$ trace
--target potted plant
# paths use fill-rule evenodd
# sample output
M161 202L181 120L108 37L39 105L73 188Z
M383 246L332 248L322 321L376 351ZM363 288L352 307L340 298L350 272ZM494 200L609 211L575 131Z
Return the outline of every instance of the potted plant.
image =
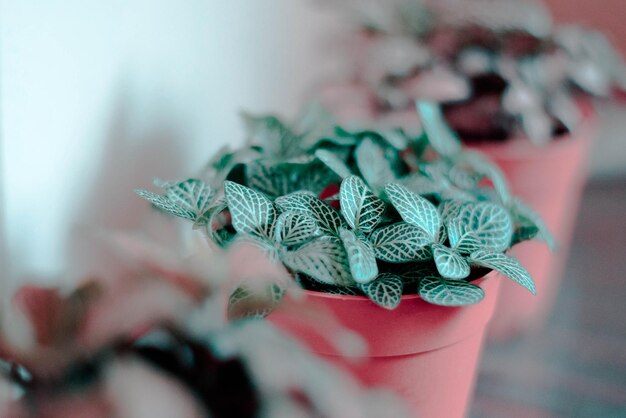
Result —
M626 86L626 75L622 61L601 34L571 26L553 27L549 13L539 2L510 0L496 2L480 0L434 2L413 0L397 0L376 9L366 8L366 3L359 0L340 4L357 6L349 13L360 21L354 71L349 80L327 86L322 98L344 121L356 126L386 123L390 120L402 120L406 127L419 132L421 123L412 110L415 100L431 100L441 104L446 119L467 146L482 151L503 170L514 192L540 214L554 235L557 244L555 252L536 242L523 243L513 251L533 275L539 295L534 298L507 283L502 286L498 312L490 328L491 337L502 339L538 327L548 314L560 282L586 177L587 161L596 120L590 102L594 98L608 97Z
M369 355L356 365L335 358L337 351L323 343L316 332L291 324L292 316L279 313L270 314L269 319L296 334L314 350L350 369L367 385L384 385L403 395L422 416L463 417L471 393L484 330L495 303L499 275L505 275L534 294L536 288L527 271L512 257L504 253L514 244L544 232L536 214L509 193L501 173L479 154L463 151L453 132L447 127L436 104L421 103L425 134L414 138L400 129L383 132L372 130L352 132L308 116L290 127L275 117L245 117L249 135L249 143L235 151L224 151L213 159L199 178L163 184L163 194L137 191L158 209L189 220L206 231L209 242L224 247L243 241L263 249L268 258L284 265L306 292L308 304L329 308L346 327L362 335L370 347Z
M71 289L25 285L17 292L9 308L4 310L0 355L2 397L0 411L1 417L130 417L285 417L378 417L388 412L395 416L408 416L402 403L385 392L363 390L353 379L312 356L265 321L251 319L227 323L221 313L224 298L221 294L243 270L234 264L243 256L252 261L256 279L277 280L283 273L248 248L238 247L229 252L188 259L181 259L132 237L118 236L113 239L116 251L124 251L125 273L118 276L87 279Z

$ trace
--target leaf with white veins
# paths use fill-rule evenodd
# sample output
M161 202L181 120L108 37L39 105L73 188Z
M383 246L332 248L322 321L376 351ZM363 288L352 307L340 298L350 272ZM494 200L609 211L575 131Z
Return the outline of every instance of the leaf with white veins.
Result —
M462 281L450 281L434 276L428 276L421 280L419 286L419 295L427 302L437 305L452 307L464 306L474 304L479 302L484 298L485 294L481 288L475 285Z
M473 264L485 267L490 268L506 276L527 289L533 294L536 294L536 287L528 271L513 257L500 253L495 253L481 250L471 254L469 261Z
M347 229L340 229L340 236L348 255L349 266L354 280L358 283L367 283L374 279L378 274L378 269L373 250L369 242L360 239L351 231Z
M225 196L227 200L232 219L233 226L238 233L258 236L268 239L272 238L272 233L273 225L277 216L277 212L272 203L266 196L254 190L230 181L225 181Z
M400 303L403 291L403 281L399 276L389 273L384 273L379 275L376 279L366 284L362 284L360 287L367 297L379 306L391 310L395 309Z
M378 198L370 191L359 177L351 176L343 180L340 189L340 195L341 211L348 224L354 229L368 233L372 231L380 221L385 208L384 202Z
M275 227L275 241L287 246L292 246L299 245L311 240L320 234L318 226L315 220L309 216L296 212L284 212L278 218Z
M320 282L328 284L346 286L355 285L349 270L347 253L341 240L334 237L322 237L305 244L296 250L284 252L282 257L284 264L292 270L298 272L303 273Z
M395 176L391 168L390 162L385 156L385 150L371 138L364 138L357 147L355 153L356 162L360 172L367 183L376 190L378 185L383 185L394 180Z
M463 257L455 251L442 245L437 244L433 246L433 254L437 269L441 276L447 279L458 280L466 278L470 273L470 267Z
M507 211L501 206L496 204L485 202L475 202L477 203L468 204L463 207L455 219L459 220L458 226L462 235L457 239L462 242L464 234L468 234L480 243L480 248L491 251L500 252L509 248L513 232L513 227L511 219Z
M315 156L322 162L331 170L336 174L343 179L353 174L347 164L340 159L332 152L328 150L324 149L319 149L315 151Z
M442 156L453 156L461 151L461 144L457 136L446 123L440 108L438 105L431 102L421 101L417 103L417 108L423 128L427 135L430 143L435 150Z
M392 204L405 222L423 229L427 232L433 242L437 239L441 225L441 219L437 209L430 201L410 191L404 187L397 184L390 183L384 188Z
M423 259L424 247L431 243L431 240L423 229L403 222L399 222L394 224L378 229L371 235L370 240L372 243L376 257L381 260L394 263L400 263Z

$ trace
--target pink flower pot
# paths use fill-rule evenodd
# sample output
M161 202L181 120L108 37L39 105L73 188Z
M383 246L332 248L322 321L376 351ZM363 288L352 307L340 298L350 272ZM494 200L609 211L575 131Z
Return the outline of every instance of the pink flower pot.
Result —
M535 146L525 137L498 144L491 143L474 147L484 153L501 168L508 180L512 191L540 215L557 241L557 248L553 253L543 242L529 241L519 244L512 249L511 254L519 259L532 275L537 287L537 295L533 295L514 283L506 281L501 287L495 314L488 331L490 341L502 341L539 328L550 313L560 285L587 175L587 165L590 141L594 130L589 117L575 135L558 139L545 146Z
M486 326L494 310L499 284L503 279L494 272L477 282L486 292L486 299L475 305L459 308L442 307L427 303L417 295L404 296L398 308L391 311L379 307L364 297L336 295L306 291L306 303L317 308L329 310L343 326L362 336L368 347L368 356L349 360L344 357L320 335L319 331L296 321L294 317L278 311L269 316L269 320L297 338L314 352L341 367L350 371L367 387L383 387L393 391L405 399L412 407L416 416L434 418L464 417L472 394Z

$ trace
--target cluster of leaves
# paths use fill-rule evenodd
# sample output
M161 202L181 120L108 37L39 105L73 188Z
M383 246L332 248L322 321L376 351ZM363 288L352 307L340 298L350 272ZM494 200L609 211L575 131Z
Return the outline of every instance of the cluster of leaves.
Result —
M405 134L403 130L350 132L342 128L326 129L303 150L303 142L284 139L293 135L292 130L272 117L261 119L255 141L237 152L222 155L213 161L232 160L232 165L210 163L210 176L226 179L219 193L202 180L194 179L167 185L163 195L140 191L157 209L197 222L201 218L211 240L222 246L244 240L262 249L270 259L282 262L306 288L339 293L365 295L380 306L391 309L397 306L404 293L419 293L424 300L439 305L458 306L476 303L484 297L483 290L469 282L491 270L498 271L535 293L534 285L526 270L505 252L515 243L539 235L550 241L549 234L535 213L510 194L500 172L479 154L462 151L457 137L445 123L439 107L422 101L417 107L424 124L424 134L417 138ZM223 202L218 205L210 204L206 196L223 194ZM183 194L180 189L206 190L201 193ZM217 214L228 221L214 223ZM186 201L177 204L180 195L189 197ZM253 149L256 157L245 160ZM278 159L276 155L289 156L289 160Z
M363 87L378 105L378 112L383 114L408 108L417 100L435 100L443 104L449 121L465 141L504 140L523 134L536 143L544 143L564 133L575 131L582 117L577 104L580 96L609 97L615 89L626 89L626 68L621 58L602 34L571 26L553 26L548 9L534 1L507 0L501 1L469 0L461 2L429 2L410 0L395 0L387 7L371 8L371 2L352 0L351 16L361 16L361 26L367 29L366 52L360 54L364 59L356 64L354 70ZM416 27L415 22L429 22ZM337 6L345 7L344 0Z

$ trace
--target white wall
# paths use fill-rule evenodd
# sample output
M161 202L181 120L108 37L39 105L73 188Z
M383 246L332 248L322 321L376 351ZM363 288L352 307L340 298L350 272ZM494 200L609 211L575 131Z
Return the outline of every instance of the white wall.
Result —
M138 227L150 209L132 194L132 188L150 185L152 177L182 177L196 171L216 147L242 139L236 112L243 108L260 111L277 110L293 114L309 81L318 73L319 50L315 35L334 26L333 17L312 11L308 0L47 0L0 0L0 106L2 151L0 164L4 194L6 237L15 273L55 274L80 253L67 252L69 230L75 222L126 228Z

